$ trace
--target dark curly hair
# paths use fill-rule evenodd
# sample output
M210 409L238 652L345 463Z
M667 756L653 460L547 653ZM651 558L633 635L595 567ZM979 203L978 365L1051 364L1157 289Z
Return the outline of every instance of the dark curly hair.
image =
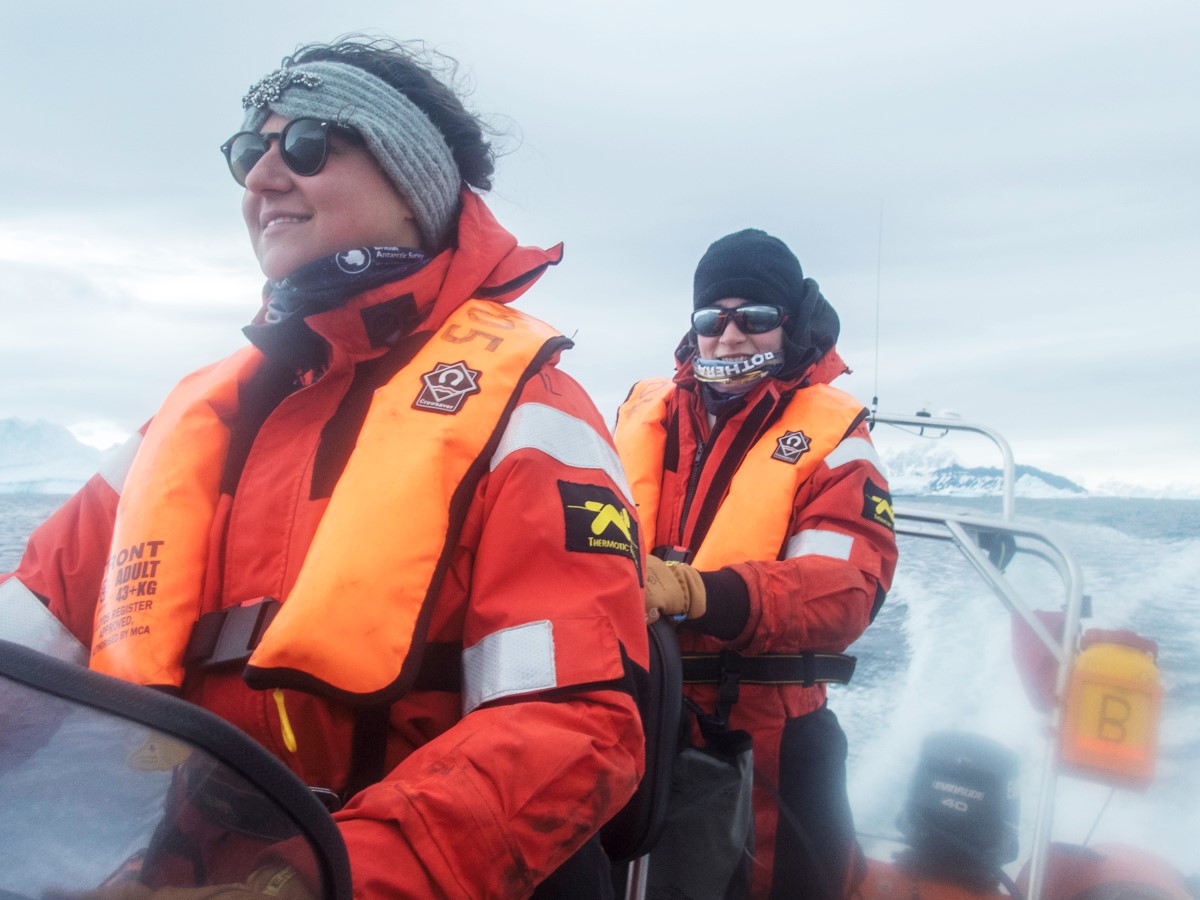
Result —
M458 92L451 86L455 81L458 65L456 60L429 48L421 41L400 42L390 39L355 34L343 36L330 43L307 43L282 60L283 67L321 61L334 61L354 65L381 79L403 94L426 115L446 140L464 182L478 191L490 191L495 167L495 154L479 117L466 109ZM440 79L435 72L445 73Z

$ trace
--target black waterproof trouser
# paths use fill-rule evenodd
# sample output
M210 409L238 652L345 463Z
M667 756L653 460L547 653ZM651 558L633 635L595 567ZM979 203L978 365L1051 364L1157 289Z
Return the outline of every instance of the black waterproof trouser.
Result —
M790 720L785 724L780 753L779 796L780 810L778 821L771 897L780 899L811 898L815 900L841 900L849 869L856 854L856 835L848 797L846 773L847 739L834 713L824 706L810 714Z

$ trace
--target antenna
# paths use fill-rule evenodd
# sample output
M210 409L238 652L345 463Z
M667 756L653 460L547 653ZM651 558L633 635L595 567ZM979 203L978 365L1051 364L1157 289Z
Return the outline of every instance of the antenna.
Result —
M875 320L875 334L874 391L872 399L872 421L878 412L879 374L880 313L881 279L882 241L883 229L883 203L882 198L880 202L877 245L877 274Z

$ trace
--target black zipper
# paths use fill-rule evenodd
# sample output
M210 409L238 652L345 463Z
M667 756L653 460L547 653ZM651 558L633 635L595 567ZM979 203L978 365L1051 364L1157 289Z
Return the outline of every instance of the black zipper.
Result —
M679 532L677 540L680 546L686 546L684 542L684 536L687 526L688 518L702 472L706 462L709 449L714 444L714 439L725 422L719 416L715 421L707 440L698 438L696 452L693 458L681 516ZM688 410L696 435L700 434L699 425L695 411L689 405Z

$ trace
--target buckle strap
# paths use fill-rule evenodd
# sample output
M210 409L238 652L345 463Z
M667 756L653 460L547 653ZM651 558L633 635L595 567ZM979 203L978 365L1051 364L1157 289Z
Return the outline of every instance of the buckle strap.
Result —
M849 684L856 665L856 658L845 654L817 652L806 652L798 654L766 654L746 656L725 650L718 653L689 653L682 656L683 680L684 684L723 684L731 658L737 657L738 680L743 684L782 685L794 684L811 687L819 683L832 683Z
M747 659L734 651L722 650L717 656L718 668L717 687L718 694L716 711L719 722L723 724L728 722L730 713L740 694L740 686L743 676L743 666ZM686 668L684 681L686 684Z
M202 615L194 626L184 653L184 664L207 669L247 661L282 604L274 598L264 597L255 601Z
M202 615L193 627L184 655L185 666L206 669L247 661L282 605L276 598L264 597L259 600ZM461 645L454 642L431 642L424 645L421 665L412 686L412 690L461 692Z

